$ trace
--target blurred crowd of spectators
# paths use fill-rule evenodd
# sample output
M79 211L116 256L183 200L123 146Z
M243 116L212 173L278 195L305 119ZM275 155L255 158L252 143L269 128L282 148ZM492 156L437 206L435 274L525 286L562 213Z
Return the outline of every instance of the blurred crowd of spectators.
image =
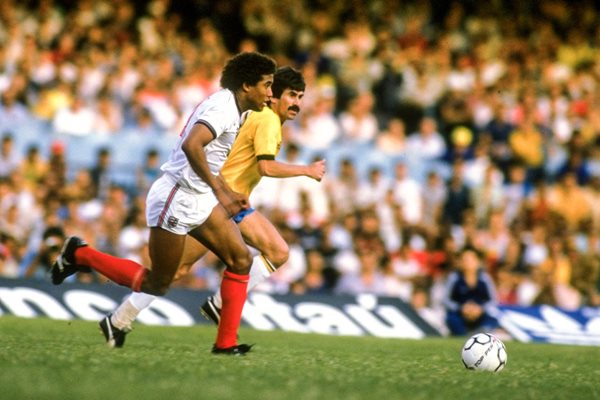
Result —
M170 1L4 1L0 4L0 215L0 276L44 277L66 233L79 235L101 250L147 262L144 196L149 184L158 176L163 149L150 149L130 173L135 177L133 186L118 183L110 150L102 147L88 165L68 165L64 153L72 138L107 136L118 145L121 136L176 136L192 108L218 87L219 72L226 59L240 50L259 50L275 57L280 65L292 65L302 70L308 85L299 119L284 126L286 144L281 157L293 163L325 156L329 172L321 184L306 178L264 179L252 196L253 205L270 217L290 244L290 261L261 289L281 293L370 293L400 297L419 308L442 308L445 278L457 266L455 254L469 244L483 253L484 267L495 282L499 304L552 304L567 308L600 304L600 7L597 1L583 1L573 8L566 0L465 2L308 0ZM179 285L195 288L214 288L218 283L218 260L209 254ZM20 143L20 126L34 120L40 122L39 142ZM95 275L80 275L81 280L103 280Z

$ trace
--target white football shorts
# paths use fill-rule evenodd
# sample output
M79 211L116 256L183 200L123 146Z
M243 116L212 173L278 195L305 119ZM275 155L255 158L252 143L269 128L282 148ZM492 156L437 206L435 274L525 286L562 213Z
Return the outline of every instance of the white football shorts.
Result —
M184 235L202 224L207 220L218 201L212 191L201 194L181 186L175 182L173 178L168 175L163 175L153 183L148 193L146 200L146 219L148 227L160 227L170 232L177 234Z

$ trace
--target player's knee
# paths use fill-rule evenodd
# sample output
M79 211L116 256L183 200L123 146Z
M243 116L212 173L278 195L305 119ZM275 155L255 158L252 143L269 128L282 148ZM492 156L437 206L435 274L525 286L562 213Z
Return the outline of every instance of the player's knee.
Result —
M243 250L239 251L232 255L230 259L226 261L226 264L231 271L235 273L244 275L249 273L252 263L252 256L249 250L246 248Z
M284 242L277 246L273 248L269 251L264 254L267 259L277 268L278 268L282 265L288 260L289 256L289 246Z
M253 260L253 258L250 252L248 251L244 253L246 254L241 255L237 261L237 263L240 269L246 271L245 273L249 273Z

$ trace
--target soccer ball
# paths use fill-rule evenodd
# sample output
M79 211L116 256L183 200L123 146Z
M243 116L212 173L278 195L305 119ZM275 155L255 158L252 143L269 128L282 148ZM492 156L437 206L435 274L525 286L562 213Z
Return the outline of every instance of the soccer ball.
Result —
M505 366L507 361L507 355L506 348L502 341L493 335L488 333L477 333L469 338L463 346L461 355L463 364L467 369L472 370L498 372L502 370Z

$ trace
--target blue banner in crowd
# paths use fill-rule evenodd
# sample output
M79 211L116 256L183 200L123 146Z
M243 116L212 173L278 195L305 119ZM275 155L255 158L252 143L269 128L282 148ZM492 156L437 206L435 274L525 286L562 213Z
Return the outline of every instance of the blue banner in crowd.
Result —
M512 337L523 342L544 342L562 344L589 345L600 346L600 308L585 307L571 312L547 305L527 307L509 306L500 306L498 318L501 326L509 332Z

